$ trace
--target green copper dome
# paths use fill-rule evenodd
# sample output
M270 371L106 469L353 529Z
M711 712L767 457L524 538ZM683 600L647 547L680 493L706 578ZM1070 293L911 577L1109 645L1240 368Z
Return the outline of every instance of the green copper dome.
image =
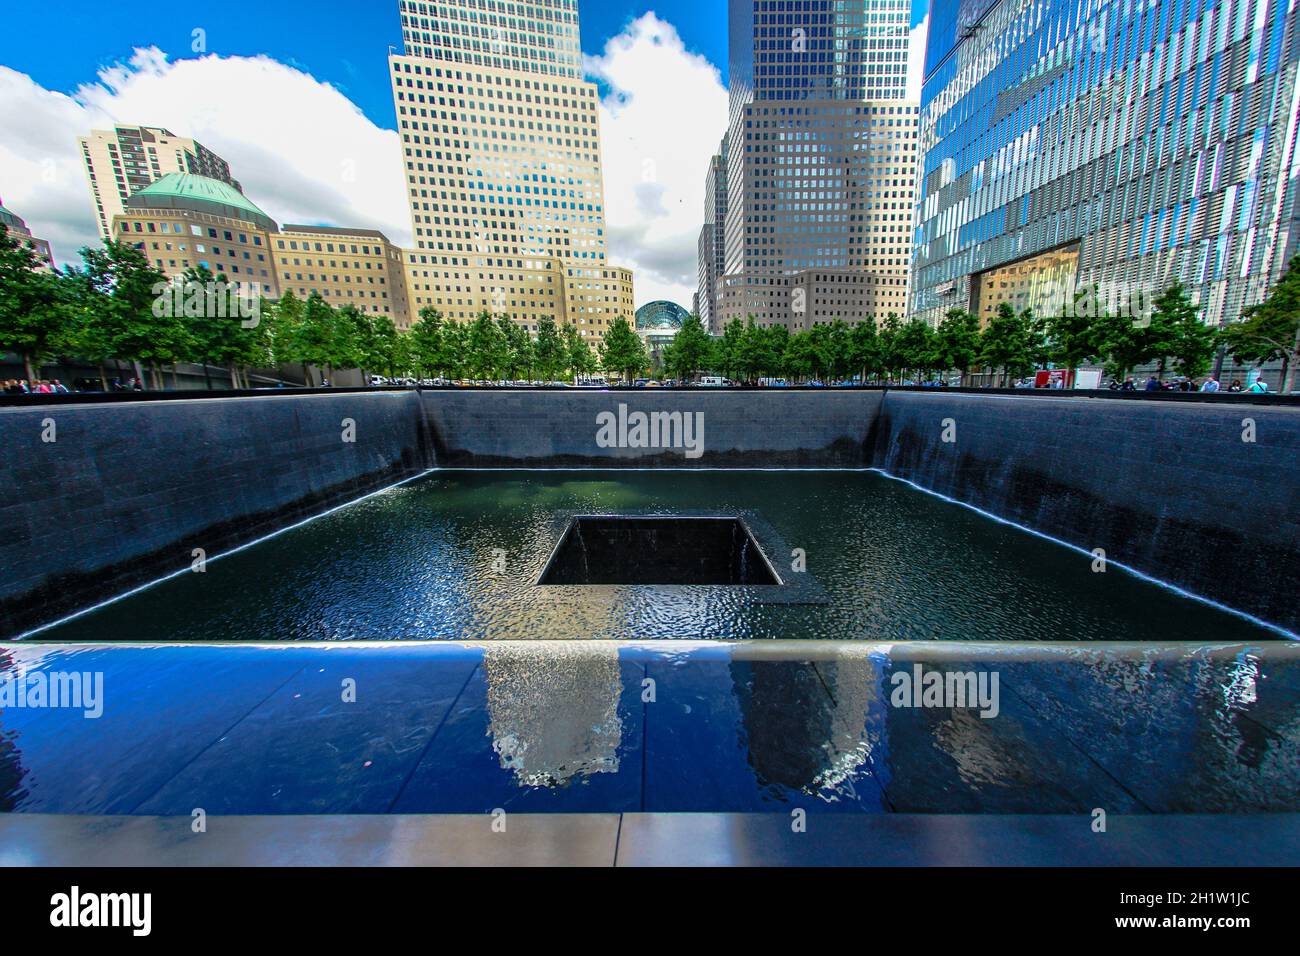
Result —
M160 208L187 209L249 221L272 231L277 229L275 222L239 191L225 182L194 174L184 173L173 173L164 176L137 192L126 201L127 208Z

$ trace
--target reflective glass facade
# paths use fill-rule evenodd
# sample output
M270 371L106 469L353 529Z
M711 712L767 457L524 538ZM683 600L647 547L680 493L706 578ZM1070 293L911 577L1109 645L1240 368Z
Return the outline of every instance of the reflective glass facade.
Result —
M915 232L913 310L933 323L954 306L971 307L973 276L1077 243L1077 282L1125 296L1154 294L1176 277L1193 288L1212 324L1234 320L1279 277L1294 241L1297 109L1300 104L1296 0L1000 0L930 42L921 111L921 184Z

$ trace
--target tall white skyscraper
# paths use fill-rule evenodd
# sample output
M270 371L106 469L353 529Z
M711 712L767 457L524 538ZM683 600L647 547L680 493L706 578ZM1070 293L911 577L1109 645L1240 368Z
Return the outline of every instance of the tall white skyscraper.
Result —
M576 0L454 0L431 3L400 0L405 54L391 56L389 63L412 220L414 248L408 251L407 266L412 310L433 306L448 318L467 322L483 311L509 315L533 331L543 315L576 327L585 338L600 339L616 316L634 320L631 272L608 264L596 86L582 79Z

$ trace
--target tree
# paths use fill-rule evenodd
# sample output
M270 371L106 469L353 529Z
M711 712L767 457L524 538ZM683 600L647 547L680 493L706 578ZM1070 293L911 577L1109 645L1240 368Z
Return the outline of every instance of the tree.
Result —
M1295 376L1300 357L1300 255L1296 255L1289 264L1281 279L1263 302L1244 310L1242 321L1228 326L1221 334L1222 342L1238 361L1259 364L1269 361L1280 361L1282 365L1282 394L1288 394L1295 390Z
M979 360L981 365L1001 369L1000 383L1006 385L1014 378L1026 373L1033 368L1031 327L1034 318L1030 309L1017 314L1009 303L1003 301L981 336Z
M148 364L154 370L154 386L161 389L162 383L157 368L158 364L172 361L195 346L186 340L185 318L168 309L158 308L160 297L171 285L166 275L149 265L143 253L132 246L106 239L102 249L82 248L81 254L85 268L85 280L102 298L96 299L107 306L97 319L101 326L98 331L105 349L110 356Z
M483 380L495 380L505 365L506 343L501 329L493 319L492 315L486 311L481 312L469 327L468 342L468 361L475 378Z
M742 358L746 324L737 318L725 324L722 337L715 343L713 364L717 372L726 377L739 378Z
M9 235L6 227L0 224L0 351L13 351L22 358L25 376L30 380L38 378L37 370L43 357L69 344L74 324L74 290L68 277L40 268L42 261L26 243Z
M1082 289L1075 291L1071 306L1045 318L1043 331L1047 360L1066 367L1068 381L1073 384L1076 370L1079 366L1096 358L1101 352L1101 326L1099 319L1102 310L1096 287L1090 290Z
M646 368L647 360L644 344L632 329L625 318L617 317L610 323L599 349L601 366L608 372L617 372L630 381Z
M698 314L692 314L687 317L669 345L664 351L663 361L665 369L671 377L684 381L692 379L698 372L707 367L712 356L712 343Z
M505 372L508 379L513 380L517 379L517 372L522 369L530 374L534 361L532 341L526 329L506 315L500 315L495 318L500 335L501 351L501 370Z
M563 330L563 334L566 350L566 359L568 367L576 382L578 378L588 376L595 372L597 368L597 357L591 348L588 342L574 325L566 325Z
M466 377L470 368L470 350L469 346L470 328L466 323L452 321L444 326L443 333L441 370L447 378L460 379Z
M552 382L559 378L568 365L565 342L552 317L546 316L539 319L537 335L534 344L535 361L543 381Z
M941 370L954 369L960 373L960 384L965 384L970 368L980 352L980 323L978 315L962 309L951 309L945 316L936 330L934 344L937 368Z
M933 369L937 363L936 356L936 344L933 332L926 322L919 320L912 320L902 327L898 333L895 346L898 357L903 369L927 373Z
M1192 303L1181 282L1176 281L1155 299L1151 327L1156 330L1158 336L1153 346L1160 349L1160 363L1162 372L1167 358L1173 358L1176 372L1190 378L1201 375L1208 369L1218 338L1218 332L1201 320L1199 307Z
M894 374L905 366L904 358L899 348L899 341L902 330L902 319L895 313L890 312L878 331L878 345L880 368L887 383L893 380Z
M445 370L443 350L445 338L443 316L433 306L426 306L420 310L418 321L413 324L409 334L409 352L411 364L421 377L442 376Z

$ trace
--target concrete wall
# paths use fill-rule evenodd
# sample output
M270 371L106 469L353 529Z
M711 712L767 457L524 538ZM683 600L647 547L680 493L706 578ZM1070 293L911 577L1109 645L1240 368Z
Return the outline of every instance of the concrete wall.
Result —
M424 392L423 399L437 464L442 467L756 467L866 467L869 430L877 415L883 393L876 391L763 391L737 392L704 389L677 391L646 389L633 392L573 391L536 392L508 390L481 392L458 390ZM703 440L699 457L688 457L682 448L600 447L597 416L605 411L617 415L622 404L629 413L658 411L702 414Z
M215 554L421 470L429 461L418 398L408 391L0 409L0 444L7 467L0 493L0 635L12 635L190 564L193 547ZM342 441L344 418L356 421L355 442ZM55 441L42 441L52 421Z
M1024 398L892 391L885 397L873 439L871 461L887 473L1087 549L1104 548L1109 559L1290 629L1300 631L1300 481L1300 407ZM1243 418L1255 420L1255 442L1243 442ZM1152 621L1150 637L1177 638ZM955 442L941 440L947 418L955 428Z

